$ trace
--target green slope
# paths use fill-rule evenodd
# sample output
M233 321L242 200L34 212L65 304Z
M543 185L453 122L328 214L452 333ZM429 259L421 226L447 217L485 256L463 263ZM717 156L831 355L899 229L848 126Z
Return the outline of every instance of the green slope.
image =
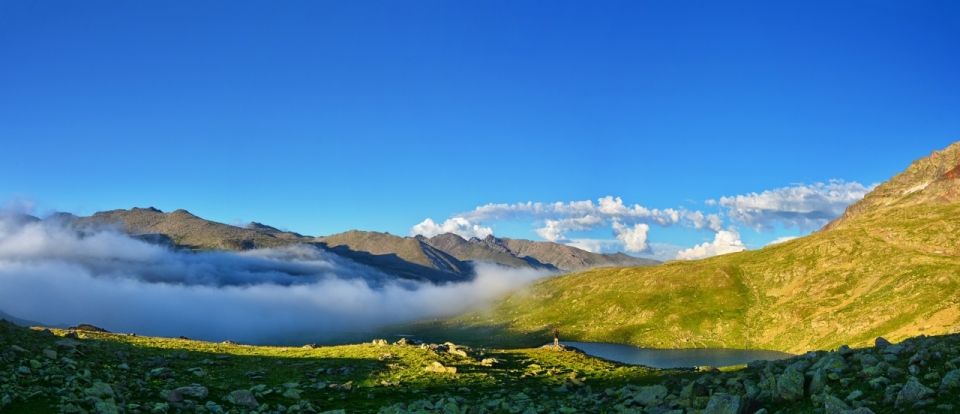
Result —
M863 345L880 335L896 340L919 334L938 334L960 332L960 206L948 196L960 183L948 173L960 163L960 143L915 164L924 167L908 170L909 180L899 175L890 181L907 190L925 182L937 183L918 191L900 190L897 198L891 185L881 185L877 190L888 194L883 202L867 208L855 204L837 225L813 235L762 249L689 262L679 261L643 268L603 268L542 280L495 303L491 308L450 319L421 322L404 330L430 337L432 332L448 330L461 340L500 345L533 345L544 342L555 325L560 327L566 340L615 342L655 348L713 347L775 349L790 352L832 348L842 344Z

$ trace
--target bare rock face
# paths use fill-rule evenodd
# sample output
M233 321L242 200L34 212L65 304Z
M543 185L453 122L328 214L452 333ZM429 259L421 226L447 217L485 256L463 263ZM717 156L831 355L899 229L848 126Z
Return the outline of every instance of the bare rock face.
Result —
M960 203L960 141L940 151L935 151L931 155L915 161L904 171L878 186L861 200L848 207L843 216L825 226L822 231L843 227L847 221L866 212L906 205L929 203Z

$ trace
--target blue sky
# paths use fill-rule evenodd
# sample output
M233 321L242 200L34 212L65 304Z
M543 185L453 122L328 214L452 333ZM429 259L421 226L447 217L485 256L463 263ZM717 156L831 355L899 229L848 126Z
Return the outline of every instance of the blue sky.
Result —
M61 210L83 215L106 209L154 206L165 211L183 208L205 218L228 223L258 221L314 236L359 229L407 235L428 217L440 227L446 220L467 217L471 229L491 229L497 236L555 240L620 250L632 242L637 254L672 259L681 250L735 235L748 248L760 247L780 237L803 235L866 188L904 169L911 161L960 139L960 7L954 2L689 2L685 1L533 2L460 1L120 2L0 2L0 200L9 206L29 205L36 215ZM591 209L525 210L516 203L566 203L589 200L596 206L608 195L636 213L635 204L661 213L604 216ZM689 217L671 221L664 212L715 214L721 224L698 224ZM512 205L487 216L474 210L492 203Z

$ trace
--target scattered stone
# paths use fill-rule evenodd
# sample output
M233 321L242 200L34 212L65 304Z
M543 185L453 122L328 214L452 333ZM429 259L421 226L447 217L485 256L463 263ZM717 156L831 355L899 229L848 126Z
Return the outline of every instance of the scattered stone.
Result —
M83 391L85 395L96 398L114 397L115 393L111 385L99 381L95 381L90 388L87 388Z
M803 398L804 394L804 387L805 381L803 373L797 370L797 366L791 365L784 371L783 375L777 377L777 393L781 399L791 401Z
M228 394L225 400L233 405L251 407L257 407L260 405L255 398L252 392L248 390L236 390Z
M951 390L955 388L960 388L960 369L956 369L951 371L944 375L939 388L941 392Z
M193 385L177 388L175 391L179 393L185 397L198 398L196 399L204 398L208 397L209 393L207 388L198 384L191 384Z
M95 412L98 414L119 414L120 411L113 399L98 400L94 405Z
M651 386L640 387L639 390L633 393L632 397L635 402L646 407L657 406L661 405L669 390L664 385L655 385Z
M11 345L9 348L10 350L23 353L28 353L31 352L17 345Z
M424 368L424 371L430 372L441 373L449 373L456 374L458 368L454 367L446 367L439 362L434 361L428 366Z
M910 377L899 393L896 398L895 407L898 408L907 408L911 407L916 403L934 394L934 390L925 386L915 377Z
M484 358L481 362L480 364L484 366L491 367L500 363L501 361L496 358Z
M720 414L739 414L743 412L743 409L740 396L735 396L720 392L717 392L712 395L703 413Z
M851 409L846 403L838 398L831 395L825 395L823 398L824 402L824 406L825 414L843 414L847 411Z
M891 345L889 341L882 337L877 337L875 340L875 347L885 347Z

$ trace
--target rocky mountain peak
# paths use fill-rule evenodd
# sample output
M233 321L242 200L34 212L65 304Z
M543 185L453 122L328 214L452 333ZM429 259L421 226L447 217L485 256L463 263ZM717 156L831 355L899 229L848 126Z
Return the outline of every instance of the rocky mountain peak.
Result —
M840 227L853 218L872 211L926 203L960 203L960 142L956 142L941 151L935 151L929 156L916 160L905 170L878 186L861 200L848 207L843 216L825 226L824 231Z

